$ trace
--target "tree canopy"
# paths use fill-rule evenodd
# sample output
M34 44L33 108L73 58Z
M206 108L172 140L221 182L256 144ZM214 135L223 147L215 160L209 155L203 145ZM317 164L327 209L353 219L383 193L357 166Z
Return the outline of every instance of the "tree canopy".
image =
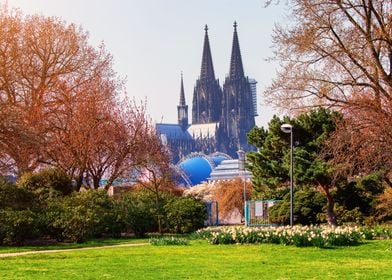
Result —
M3 7L0 11L0 170L1 174L14 174L18 176L48 166L61 168L76 181L79 188L83 183L97 189L104 175L109 185L116 179L129 176L133 169L144 162L155 151L161 148L157 143L156 134L152 124L146 113L144 104L125 97L124 79L113 71L113 59L103 43L97 47L90 46L88 33L74 24L69 24L56 17L47 17L40 15L25 16L18 10L9 10Z
M273 38L275 51L274 59L280 62L282 67L273 83L265 92L265 97L272 103L293 113L295 111L306 111L310 108L322 106L339 110L343 115L345 120L341 123L328 144L329 156L334 158L335 164L342 166L338 171L344 174L358 175L375 171L382 166L387 170L392 170L392 158L390 148L392 144L392 67L392 2L381 0L352 0L330 1L292 0L287 2L291 13L287 25L276 25Z
M248 167L253 175L253 184L260 197L266 199L277 198L281 198L282 192L289 185L290 151L290 139L289 134L282 133L280 126L284 123L290 123L293 127L294 155L294 180L296 187L310 186L314 187L326 196L328 203L327 212L328 222L332 224L336 224L336 219L333 211L334 205L334 201L330 190L336 186L333 177L333 169L328 164L327 159L320 158L320 152L322 149L324 140L335 130L335 120L341 117L338 113L321 108L317 110L301 115L294 119L287 117L281 119L275 116L269 124L268 130L256 127L248 134L248 138L249 142L258 148L258 152L251 152L247 154Z

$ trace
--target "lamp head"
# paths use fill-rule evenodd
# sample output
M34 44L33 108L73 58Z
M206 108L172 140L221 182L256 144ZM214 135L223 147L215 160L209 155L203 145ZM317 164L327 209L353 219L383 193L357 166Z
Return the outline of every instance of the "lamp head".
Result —
M281 131L285 133L291 133L293 128L293 126L289 124L282 124L281 127Z

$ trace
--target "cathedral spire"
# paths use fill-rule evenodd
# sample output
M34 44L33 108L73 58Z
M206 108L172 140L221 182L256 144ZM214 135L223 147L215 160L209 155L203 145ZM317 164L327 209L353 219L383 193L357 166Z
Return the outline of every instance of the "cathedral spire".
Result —
M180 106L184 106L186 105L185 96L183 81L183 74L181 70L181 81L180 96L180 100L179 104Z
M209 42L208 31L208 27L206 24L204 29L205 31L204 44L202 58L201 71L200 76L200 80L215 80L215 77L213 65L211 51Z
M181 71L181 80L180 97L180 101L178 107L177 105L178 117L178 123L184 131L185 130L186 130L188 126L188 107L186 104L185 99L185 95L183 81L183 74Z
M238 23L234 22L234 30L232 48L229 76L230 79L235 79L244 77L244 73L241 55L238 37L237 30L237 24Z

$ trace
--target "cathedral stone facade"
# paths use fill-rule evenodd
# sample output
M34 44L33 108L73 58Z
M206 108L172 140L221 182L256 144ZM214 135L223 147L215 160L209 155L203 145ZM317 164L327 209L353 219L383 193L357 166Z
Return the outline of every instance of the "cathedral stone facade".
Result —
M220 86L219 81L215 76L209 40L207 24L205 28L205 34L200 75L195 84L192 105L192 124L189 123L188 114L183 83L183 79L181 75L180 101L177 107L178 113L178 124L165 124L161 123L156 125L157 131L160 135L163 142L168 145L174 163L193 152L201 152L207 154L215 152L222 152L236 158L238 149L249 151L254 148L248 144L246 134L255 126L256 106L256 81L245 76L241 56L236 23L234 23L234 30L229 73L222 87Z

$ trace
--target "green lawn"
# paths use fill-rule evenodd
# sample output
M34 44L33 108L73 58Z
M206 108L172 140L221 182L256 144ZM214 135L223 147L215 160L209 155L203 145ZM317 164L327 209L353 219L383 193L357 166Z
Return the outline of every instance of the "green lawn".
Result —
M203 241L192 241L190 246L150 246L95 249L91 250L20 256L0 259L0 279L144 279L268 279L392 279L392 240L372 241L359 246L328 249L312 248L299 248L291 246L273 245L210 245Z
M0 254L7 253L21 252L30 251L42 250L69 249L89 247L96 247L116 245L124 244L137 243L148 243L150 238L143 238L145 239L138 238L134 238L115 238L103 239L91 240L84 243L60 243L56 245L45 246L33 245L20 247L14 246L0 246Z

